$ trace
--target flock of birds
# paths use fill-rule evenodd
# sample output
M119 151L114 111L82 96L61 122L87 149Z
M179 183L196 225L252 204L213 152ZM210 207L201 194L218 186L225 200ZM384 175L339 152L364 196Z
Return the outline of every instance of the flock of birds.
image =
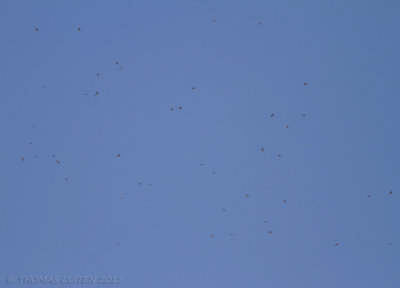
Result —
M177 110L182 110L183 108L181 105L176 108L172 107L168 110L172 111ZM56 164L61 164L60 159L59 161L54 154L50 156L55 160ZM97 89L92 96L98 97L100 93ZM267 228L266 235L272 235L272 230ZM119 62L117 60L114 64L118 66L121 71L124 68L121 66L119 66ZM211 232L209 235L210 238L214 238L217 236ZM276 117L275 113L271 113L268 117L272 118ZM334 247L340 246L340 242L335 242ZM309 86L309 82L304 82L302 86ZM136 183L140 186L144 185L140 180ZM391 189L388 193L391 197L393 195L393 191ZM235 232L230 232L229 235L231 236L235 236ZM266 151L262 145L260 151L263 152ZM250 198L250 195L246 193L244 198ZM115 157L120 158L122 154L118 153ZM279 153L275 155L280 158L283 154ZM227 212L226 208L221 208L222 212ZM305 117L307 116L304 112L300 117ZM285 129L290 129L289 125L285 125ZM124 195L120 194L120 199L124 199ZM266 223L269 221L265 218L262 222ZM194 86L192 86L191 90L195 90L197 88ZM35 124L31 124L32 129L36 127ZM258 21L257 26L259 26L263 23ZM35 31L38 32L39 28L35 26ZM24 162L26 157L19 158ZM216 23L216 19L212 19L212 23ZM283 199L282 202L287 203L287 199ZM90 94L86 91L84 94L86 96ZM75 30L81 31L80 26ZM97 72L96 76L98 77L102 74L98 73ZM33 143L29 141L29 145L33 146ZM367 197L370 198L373 196L369 194ZM200 163L200 166L204 166L204 163ZM212 174L216 174L216 171L212 171ZM388 242L388 245L392 245L392 242ZM37 155L34 155L34 159L38 157ZM69 181L69 178L65 178L66 181ZM120 242L115 245L120 246ZM43 88L47 88L47 86L43 86ZM150 182L147 186L151 186Z

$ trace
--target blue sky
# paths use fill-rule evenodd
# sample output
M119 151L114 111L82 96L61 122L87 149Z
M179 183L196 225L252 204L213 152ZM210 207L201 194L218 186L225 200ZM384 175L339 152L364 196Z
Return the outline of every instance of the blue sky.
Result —
M19 284L18 277L29 275L82 275L123 277L123 282L109 287L364 287L400 287L400 190L398 177L400 155L399 108L400 42L398 35L400 5L398 1L92 1L4 1L0 2L0 176L0 274L4 287L40 287L44 284ZM73 287L56 283L50 287ZM6 283L9 276L16 277L14 282Z

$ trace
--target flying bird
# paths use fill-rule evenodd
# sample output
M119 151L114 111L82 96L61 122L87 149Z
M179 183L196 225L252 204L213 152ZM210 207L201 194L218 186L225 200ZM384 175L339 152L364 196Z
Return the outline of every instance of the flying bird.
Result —
M193 85L192 90L195 90L197 88L194 86Z
M286 125L285 128L288 129L289 127L290 126Z
M308 82L304 82L304 84L302 85L307 86L308 84Z
M235 236L235 233L231 232L228 234L231 236Z
M334 245L335 247L339 246L340 243L338 242L337 241Z
M269 221L265 219L264 219L263 223L264 222L265 223Z
M78 26L77 31L81 31L81 28L79 27Z
M173 111L174 109L175 108L170 108L170 111Z
M302 117L306 117L306 114L304 113L303 112Z
M213 234L209 234L210 238L215 238L215 235Z
M96 76L100 76L99 72L98 74L97 72Z
M117 61L114 63L117 65L119 65L119 62Z
M271 118L275 116L274 113L271 113L270 116Z
M178 109L181 110L182 110L182 106L179 106Z
M226 212L226 209L224 208L221 209L223 210L221 211Z
M268 233L270 235L272 235L272 230L269 230Z
M250 198L250 195L249 194L245 194L246 199L247 198Z
M117 154L116 157L119 158L120 156L120 154Z
M142 182L138 181L137 184L141 186L142 186Z
M281 156L280 152L278 155L277 153L277 157L281 157Z
M60 161L58 160L55 161L57 162L55 163L60 164Z
M212 171L212 174L215 175L216 173L216 171Z
M263 23L261 22L259 22L258 21L257 26L259 26Z
M393 194L392 189L389 193L389 195L392 195Z
M39 30L39 28L37 27L35 27L35 31L38 32Z
M287 200L285 199L281 200L284 202L282 203L287 203Z
M261 150L261 152L264 152L264 147L262 145Z
M21 157L21 160L24 161L24 157Z

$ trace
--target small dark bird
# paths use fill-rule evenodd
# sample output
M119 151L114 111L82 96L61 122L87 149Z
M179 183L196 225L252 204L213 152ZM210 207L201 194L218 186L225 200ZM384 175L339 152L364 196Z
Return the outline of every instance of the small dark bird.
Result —
M120 156L120 154L117 154L116 157L119 158Z
M266 223L269 221L265 219L264 220L263 222Z
M389 195L392 195L393 194L392 189L389 193Z
M170 108L170 111L173 111L174 109L175 108Z
M261 22L259 22L258 21L257 26L259 26L263 23Z
M335 247L339 246L340 243L338 242L337 241L334 245Z
M272 230L269 230L268 233L270 235L272 235Z
M204 163L200 163L200 166L204 166L205 164Z
M224 208L221 209L223 210L221 211L226 212L226 209Z
M197 88L194 86L193 85L192 90L195 90Z
M274 113L271 113L270 116L271 118L275 116Z
M37 127L33 124L31 124L31 127L33 128Z
M287 125L284 127L287 129L289 129L289 126Z
M231 236L235 236L235 233L231 232L228 234Z
M67 178L65 178L65 181L69 181L69 179Z
M137 182L138 185L142 186L142 182L138 181L140 182Z
M277 153L277 157L281 157L281 156L280 152L278 155Z
M216 21L216 19L213 19L212 22L215 23Z
M181 110L182 110L182 106L179 106L178 109Z
M307 86L308 84L308 82L304 82L304 86Z
M212 171L212 174L215 175L216 173L216 171Z
M209 235L211 238L215 238L215 235L213 234L209 234Z
M370 198L373 196L371 195L366 196L369 198Z
M247 198L250 198L250 195L249 194L245 194L246 199Z
M262 145L261 150L261 152L264 152L264 147Z
M32 146L32 142L28 142L30 143L28 144Z
M302 117L306 117L306 114L304 113L303 112Z
M83 95L87 96L89 94L87 92Z
M79 27L78 26L77 31L81 31L81 28Z
M123 70L123 67L120 67L119 70Z
M392 242L388 242L388 245L392 245Z
M38 32L39 30L39 28L37 27L35 27L35 31Z
M287 200L285 199L281 200L284 202L282 203L287 203Z
M21 157L21 160L24 161L24 157Z
M96 91L95 94L96 98L99 94L99 91Z
M117 65L119 65L119 62L117 61L114 63Z
M55 163L60 164L60 161L58 160L55 161L57 162Z
M53 154L52 157L55 158L57 157Z
M97 72L96 76L100 76L99 72L98 74Z

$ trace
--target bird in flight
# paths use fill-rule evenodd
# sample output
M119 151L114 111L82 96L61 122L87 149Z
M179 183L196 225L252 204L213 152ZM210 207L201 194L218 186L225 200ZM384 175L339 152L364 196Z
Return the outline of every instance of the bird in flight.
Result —
M173 111L174 109L175 108L170 108L170 111Z
M262 145L261 150L261 152L264 152L264 147Z
M192 90L195 90L197 88L194 86L192 86Z
M181 110L182 110L182 106L179 106L178 109Z
M245 197L248 198L251 196L249 194L245 194Z
M221 209L223 210L221 211L226 212L226 209L224 208Z
M231 236L235 236L235 233L231 232L228 234Z
M302 85L307 86L308 84L308 82L304 82L304 84Z
M114 63L117 65L119 65L119 62L117 61Z
M24 161L24 157L21 157L21 160Z
M55 161L57 162L55 163L60 164L60 161L58 160Z
M79 27L78 26L77 31L81 31L81 28Z
M284 202L282 203L287 203L287 200L285 199L281 200Z
M99 91L96 91L95 94L96 98L99 94Z
M215 175L216 173L216 171L212 171L212 174Z
M272 230L269 230L268 233L270 235L272 235Z
M31 127L33 128L37 127L33 124L31 124Z
M142 182L138 181L137 184L141 186L142 186Z
M216 21L216 19L213 19L212 22L215 23Z
M259 26L263 23L261 22L259 22L258 21L257 26Z
M392 189L389 193L389 195L392 195L393 194Z
M388 245L392 245L392 242L388 242Z
M205 164L204 163L200 163L200 166L204 166Z
M287 129L289 129L289 126L287 125L284 127Z
M209 234L210 238L215 238L215 235L213 234Z
M334 245L335 247L339 246L340 243L338 242L337 241Z
M303 112L302 117L306 117L306 114L304 113Z
M116 157L119 158L120 156L120 154L117 154Z
M277 153L277 157L281 157L281 156L280 152L278 155Z
M263 221L264 223L268 222L268 220L264 219Z
M98 74L97 72L96 76L100 76L99 72Z
M69 181L69 178L65 178L65 181Z
M38 32L39 30L39 28L37 27L35 27L35 31Z
M369 198L370 198L373 196L371 195L366 196Z
M271 118L275 116L274 113L271 113L270 116Z

